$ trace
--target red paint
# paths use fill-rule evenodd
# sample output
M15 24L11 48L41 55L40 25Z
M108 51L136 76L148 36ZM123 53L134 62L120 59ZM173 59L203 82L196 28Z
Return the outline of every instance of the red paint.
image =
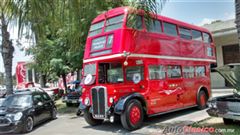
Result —
M140 121L141 117L141 112L138 106L133 106L130 110L130 122L134 125L135 125Z
M82 97L83 101L87 96L91 101L91 88L97 86L105 86L107 89L107 93L108 101L110 97L114 97L114 101L115 103L122 97L135 92L140 93L145 98L147 107L147 115L149 115L181 108L197 105L197 97L198 91L201 87L205 87L211 96L210 85L210 61L215 61L216 59L214 42L206 44L202 41L188 40L180 38L179 31L178 32L178 36L170 36L163 33L158 34L149 32L147 30L144 22L142 22L144 28L141 30L134 30L126 26L127 16L132 9L127 7L120 7L109 11L100 15L93 20L92 24L99 22L118 15L124 14L123 24L122 28L107 32L104 32L105 26L103 28L101 33L95 36L89 37L87 39L84 57L84 66L91 63L96 63L96 74L92 75L96 78L96 82L92 85L83 85L84 91ZM99 76L98 72L99 63L119 63L123 64L127 59L128 65L122 68L124 82L115 84L105 83L99 83L98 80ZM165 67L165 72L167 72L166 67L170 65L177 65L181 66L181 78L169 78L167 73L165 73L166 78L157 80L149 80L149 65L161 65ZM127 80L126 71L126 67L133 67L136 66L142 66L144 69L144 79L137 84ZM112 48L106 48L106 43L101 50L91 51L92 40L103 36L107 36L112 34L114 35ZM207 33L211 35L207 29L189 24L163 16L157 16L157 19L163 22L169 22L182 27ZM187 66L194 66L194 78L183 78L183 68ZM205 76L200 77L196 76L196 66L205 66ZM110 49L112 53L91 57L91 53L104 51ZM209 47L213 49L213 56L207 56L207 48ZM131 55L127 58L122 55L114 57L117 54L122 54L129 51ZM153 58L145 57L141 57L144 55L150 56ZM113 104L108 102L108 108ZM133 56L133 54L141 54L137 56ZM140 59L143 63L138 63ZM136 121L134 118L132 122ZM187 60L182 58L187 58ZM164 29L162 25L162 29ZM111 57L104 57L109 56ZM160 57L162 58L155 58Z

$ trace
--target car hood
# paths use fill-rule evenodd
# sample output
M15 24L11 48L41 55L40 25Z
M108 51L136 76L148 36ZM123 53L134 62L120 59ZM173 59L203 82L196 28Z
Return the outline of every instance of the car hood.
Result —
M223 65L225 66L215 68L217 72L231 84L236 90L234 93L234 94L238 94L239 96L240 88L240 63L235 63L237 64L233 64Z
M13 107L15 108L11 107L0 107L0 116L7 115L5 114L10 114L20 112L22 112L27 109L25 108L19 108Z

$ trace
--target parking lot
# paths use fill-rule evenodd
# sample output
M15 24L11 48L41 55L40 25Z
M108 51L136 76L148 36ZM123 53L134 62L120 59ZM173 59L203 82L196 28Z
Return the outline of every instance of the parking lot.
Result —
M83 117L76 117L75 114L67 114L58 116L58 119L48 122L45 123L37 127L30 133L27 135L77 135L81 134L88 135L92 135L96 134L97 135L124 134L128 133L141 134L159 134L163 133L164 128L165 128L169 126L184 125L188 125L205 119L209 117L205 110L200 111L194 108L189 109L175 112L162 115L145 119L144 124L144 126L140 129L132 132L126 131L128 130L123 129L120 123L121 122L113 124L107 121L102 124L103 125L93 127L89 126L85 121ZM213 96L220 96L222 95L231 93L230 90L224 90L226 91L215 92L214 91Z

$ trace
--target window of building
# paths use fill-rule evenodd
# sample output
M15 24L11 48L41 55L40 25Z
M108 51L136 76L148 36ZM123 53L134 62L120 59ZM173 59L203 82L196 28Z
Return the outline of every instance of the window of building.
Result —
M140 80L143 80L144 78L144 70L142 66L136 66L134 67L127 67L126 72L126 77L127 81L134 81L134 76L138 76L139 75L140 76Z
M127 27L139 30L143 29L142 16L133 14L129 14L128 16L127 23Z
M149 24L147 24L147 28L149 32L160 33L162 32L161 23L160 21L155 19L151 19L149 22Z
M164 33L168 34L167 35L175 36L179 35L177 33L177 26L173 24L164 22L163 24L164 26Z
M205 43L211 43L212 42L212 38L211 38L210 34L206 33L203 33L204 44Z
M183 77L186 78L194 78L194 67L192 66L185 66L183 69Z
M89 36L94 36L101 33L102 31L103 26L104 28L104 21L102 21L97 23L96 23L91 26L90 29Z
M206 75L205 71L205 67L203 66L197 66L195 67L196 77L202 77Z
M168 78L180 78L181 76L181 66L168 66L167 69L167 74Z
M105 32L107 32L121 28L123 24L124 15L120 15L109 19L107 19L106 24Z
M192 39L191 30L190 29L182 28L180 26L179 30L180 34L180 37L184 39L191 40Z
M196 30L192 30L192 38L193 40L202 41L202 33L201 32Z
M166 72L164 66L149 66L149 79L152 80L165 79L166 77Z

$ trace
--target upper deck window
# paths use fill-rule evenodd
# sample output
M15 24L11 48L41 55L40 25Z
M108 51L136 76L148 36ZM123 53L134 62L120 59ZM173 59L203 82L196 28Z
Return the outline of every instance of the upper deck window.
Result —
M212 42L212 38L211 38L210 34L206 33L203 33L204 44L205 43L211 43Z
M102 21L97 23L96 23L91 26L90 29L89 36L94 36L101 33L102 31L103 26L104 28L104 21Z
M184 39L191 40L192 39L191 30L189 29L184 28L180 27L179 29L180 35L180 37Z
M201 32L196 30L192 30L192 32L193 40L202 41L202 33Z
M130 29L131 28L139 30L143 29L142 23L143 25L142 20L142 16L133 14L129 14L128 16L127 25Z
M117 29L121 28L123 24L124 15L118 15L120 16L113 17L109 19L107 19L106 23L106 27L105 32L107 32Z
M164 26L164 33L168 34L167 35L175 36L179 35L177 33L177 26L174 24L164 22L163 24Z
M156 33L161 33L162 32L161 23L160 21L155 19L151 19L149 23L151 24L147 25L148 31Z

